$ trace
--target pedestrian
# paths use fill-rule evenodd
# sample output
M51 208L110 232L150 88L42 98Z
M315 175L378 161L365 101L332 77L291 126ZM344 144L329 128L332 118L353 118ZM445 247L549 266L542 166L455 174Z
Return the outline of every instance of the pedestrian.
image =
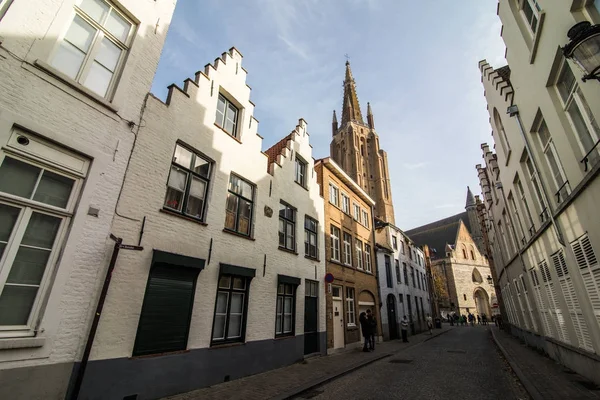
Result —
M359 316L359 320L364 340L363 352L369 352L370 326L365 312L361 312Z
M477 322L479 326L481 323L481 319L479 315L477 315Z
M369 308L367 311L367 318L369 325L369 334L370 332L369 341L369 349L372 351L376 350L375 349L375 336L377 333L377 322L375 316L371 311Z
M469 313L469 317L468 315L470 325L473 327L474 326L474 322L475 318L473 314Z
M482 315L483 325L487 325L488 324L487 321L487 316L485 313Z
M458 315L456 314L454 314L454 321L457 326L458 326L460 319Z
M407 318L408 317L404 316L401 322L401 328L402 340L404 343L408 343L407 335L408 331L408 323Z
M430 315L431 314L427 314L426 320L430 336L431 334L432 336L432 319Z

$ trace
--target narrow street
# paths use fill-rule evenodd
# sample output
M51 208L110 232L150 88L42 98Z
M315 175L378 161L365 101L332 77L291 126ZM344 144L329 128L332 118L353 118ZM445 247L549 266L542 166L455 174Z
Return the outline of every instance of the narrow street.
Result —
M300 395L296 399L461 399L528 399L529 397L513 375L508 365L498 352L491 338L488 327L476 326L474 327L458 327L438 337L381 360L322 386Z

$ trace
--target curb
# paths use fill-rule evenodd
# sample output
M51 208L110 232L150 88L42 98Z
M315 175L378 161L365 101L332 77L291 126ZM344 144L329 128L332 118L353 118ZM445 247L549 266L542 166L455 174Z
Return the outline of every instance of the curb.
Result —
M448 329L430 337L429 337L421 342L415 344L395 351L383 354L382 355L366 361L362 361L357 363L342 371L332 373L320 379L297 387L289 391L271 398L271 400L287 400L292 399L305 392L316 387L321 386L334 380L350 373L375 362L386 358L403 351L417 346L450 331L452 329Z
M499 349L509 364L509 365L520 381L525 389L533 400L544 400L544 398L538 390L524 373L514 360L508 353L504 348L496 337L493 329L490 329L491 335L496 345Z

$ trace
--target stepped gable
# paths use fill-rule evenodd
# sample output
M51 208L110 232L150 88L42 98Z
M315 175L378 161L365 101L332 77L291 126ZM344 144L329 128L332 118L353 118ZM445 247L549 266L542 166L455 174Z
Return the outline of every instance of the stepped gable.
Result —
M268 158L268 162L267 171L273 176L276 165L281 166L284 157L289 157L292 149L292 142L297 140L301 137L309 134L306 130L306 121L302 118L300 118L298 124L292 132L264 152Z

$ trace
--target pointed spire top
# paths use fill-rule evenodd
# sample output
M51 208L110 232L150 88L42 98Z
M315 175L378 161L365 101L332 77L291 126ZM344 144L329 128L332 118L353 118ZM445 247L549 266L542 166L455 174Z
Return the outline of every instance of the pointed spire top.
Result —
M476 205L474 197L468 185L467 190L467 195L465 208L467 209L471 207Z
M337 121L336 112L337 111L333 110L333 117L332 122L337 124Z
M342 126L351 121L356 121L364 124L357 96L355 83L352 74L349 61L347 59L346 63L346 67L344 85L344 93L342 113Z
M371 109L370 102L368 102L367 105L367 115L372 115L372 111Z
M367 120L368 124L371 129L374 129L374 120L370 104L368 101L367 106Z

